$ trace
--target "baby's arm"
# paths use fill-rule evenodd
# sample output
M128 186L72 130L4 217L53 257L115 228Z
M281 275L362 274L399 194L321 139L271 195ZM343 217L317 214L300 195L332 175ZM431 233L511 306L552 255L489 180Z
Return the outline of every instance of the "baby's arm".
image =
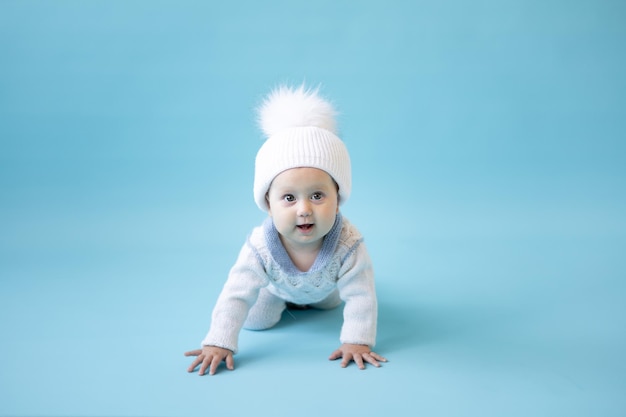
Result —
M365 369L365 361L378 368L381 362L387 362L387 359L371 350L375 343L377 320L377 301L375 289L373 268L365 246L362 242L345 262L340 271L340 277L338 281L338 287L341 298L345 301L344 312L344 321L340 337L342 345L332 353L329 359L334 360L342 358L341 366L346 367L350 361L354 361L360 369Z
M266 285L266 278L263 267L250 247L246 243L241 250L237 261L231 270L213 311L211 326L209 332L201 344L203 348L186 352L184 356L192 356L196 357L188 369L190 373L200 364L199 375L205 375L207 370L210 375L215 374L221 362L225 360L227 369L234 370L234 364L233 356L237 352L238 336L249 309L256 299L260 288Z
M201 376L206 374L207 367L209 370L209 375L214 375L218 367L222 361L225 361L227 369L234 370L234 363L233 352L227 349L211 346L205 346L201 349L185 352L185 356L195 356L197 357L188 369L188 372L193 372L198 365L200 365L199 375Z

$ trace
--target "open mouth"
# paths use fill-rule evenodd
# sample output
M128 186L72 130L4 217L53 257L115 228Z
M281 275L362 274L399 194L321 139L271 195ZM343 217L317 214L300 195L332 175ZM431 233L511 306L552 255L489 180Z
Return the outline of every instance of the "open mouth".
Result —
M297 225L298 229L299 229L304 232L308 232L309 231L313 228L313 224L304 224L302 225Z

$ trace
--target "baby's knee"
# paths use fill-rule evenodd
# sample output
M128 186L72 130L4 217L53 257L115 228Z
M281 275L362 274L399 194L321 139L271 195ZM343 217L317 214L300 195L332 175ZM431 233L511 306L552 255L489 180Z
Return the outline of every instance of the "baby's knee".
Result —
M268 329L276 325L281 319L282 313L285 308L285 301L272 294L267 289L262 289L256 302L251 308L245 321L243 327L249 330L263 330Z
M258 331L265 330L273 327L280 321L281 315L278 315L278 317L270 317L258 315L248 316L243 326L245 330L251 330Z
M285 307L285 303L281 301L282 302L275 302L266 304L260 303L254 306L250 311L243 326L245 329L252 330L264 330L275 326L280 320Z

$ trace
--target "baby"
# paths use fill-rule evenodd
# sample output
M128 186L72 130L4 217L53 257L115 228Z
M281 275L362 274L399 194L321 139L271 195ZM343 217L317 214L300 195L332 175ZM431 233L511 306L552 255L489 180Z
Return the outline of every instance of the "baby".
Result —
M304 306L319 309L332 309L344 302L343 323L340 336L341 346L330 355L331 360L342 358L341 366L345 367L353 360L361 370L368 363L378 368L386 359L371 350L375 343L377 319L377 303L372 265L360 232L339 212L339 206L349 199L351 188L351 171L349 155L343 142L336 136L335 112L331 104L319 96L317 90L308 90L303 86L297 88L281 87L271 93L260 108L259 121L267 139L258 152L255 165L254 196L257 205L269 215L261 226L254 229L241 250L214 308L209 332L202 342L202 349L186 352L186 356L196 356L188 371L192 372L200 364L199 375L214 374L223 360L229 370L234 369L234 355L238 348L238 336L241 328L259 330L271 328L278 323L284 310L289 306Z

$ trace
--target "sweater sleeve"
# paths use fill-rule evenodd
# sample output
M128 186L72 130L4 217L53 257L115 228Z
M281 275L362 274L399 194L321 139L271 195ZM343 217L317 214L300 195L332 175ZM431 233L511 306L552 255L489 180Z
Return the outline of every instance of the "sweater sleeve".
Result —
M373 266L365 245L362 241L345 261L340 271L340 277L337 283L340 296L345 302L344 311L344 320L340 337L341 343L359 344L374 347L376 339L377 315L377 300L375 290Z
M231 350L236 353L238 349L238 336L250 309L256 300L260 289L269 283L263 265L248 241L241 250L237 260L231 269L227 280L220 294L213 310L210 330L202 342L202 346L215 346Z

